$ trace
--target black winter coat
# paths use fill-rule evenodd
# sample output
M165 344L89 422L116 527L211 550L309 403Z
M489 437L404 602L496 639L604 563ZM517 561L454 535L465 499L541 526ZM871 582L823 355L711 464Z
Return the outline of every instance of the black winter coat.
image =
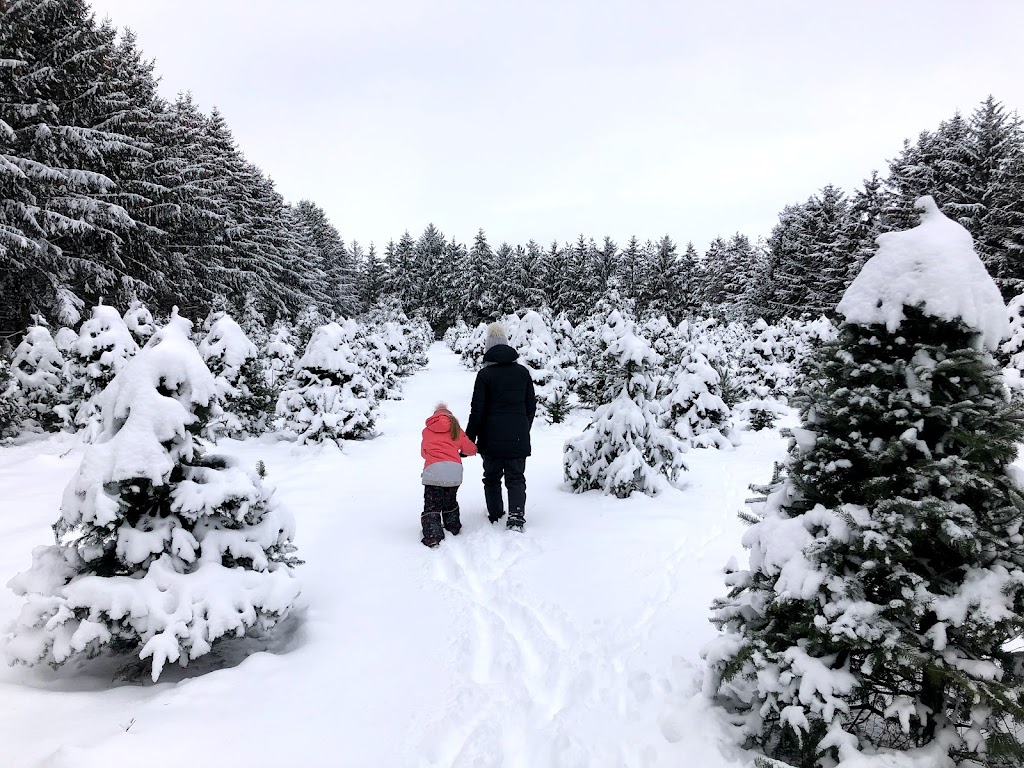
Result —
M475 442L481 455L496 458L521 458L531 455L530 431L536 411L536 399L533 382L528 369L515 362L519 354L509 345L497 344L485 353L484 360L488 365L478 372L475 383L469 419L465 430L468 437Z

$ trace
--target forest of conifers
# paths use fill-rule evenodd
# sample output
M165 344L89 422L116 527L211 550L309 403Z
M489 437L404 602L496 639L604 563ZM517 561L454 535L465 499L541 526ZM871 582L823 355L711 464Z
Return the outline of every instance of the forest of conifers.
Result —
M850 193L830 184L784 209L767 239L726 232L701 253L680 233L620 242L584 234L566 243L489 243L483 228L471 244L449 239L432 223L417 238L407 231L386 244L346 242L340 233L359 222L331 222L315 201L286 202L263 171L247 160L219 111L201 112L188 92L169 100L160 94L154 69L130 32L96 20L85 0L0 0L0 335L14 344L36 313L52 324L77 325L82 308L104 302L125 309L134 298L143 300L158 314L177 306L194 318L217 308L274 322L314 305L325 316L354 316L387 296L397 298L408 315L423 314L439 334L460 318L471 324L523 309L545 307L578 320L610 286L632 301L638 315L655 311L676 320L691 314L770 320L829 311L870 253L878 233L914 226L913 200L930 193L945 212L968 228L1005 297L1019 293L1024 283L1024 132L1017 114L990 95L968 115L958 114L903 144L901 151Z

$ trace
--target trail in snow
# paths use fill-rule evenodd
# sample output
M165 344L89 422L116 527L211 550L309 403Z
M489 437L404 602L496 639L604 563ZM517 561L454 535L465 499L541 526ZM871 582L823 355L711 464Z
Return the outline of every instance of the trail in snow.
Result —
M432 347L429 367L405 382L405 400L385 403L378 439L332 448L298 448L266 438L223 446L249 464L262 458L279 493L296 514L304 590L297 629L276 650L203 675L178 671L155 686L117 685L97 672L0 670L0 765L89 768L137 758L152 766L192 765L415 766L478 767L743 765L719 719L699 694L699 647L714 633L707 621L709 601L722 592L721 565L739 549L740 526L735 517L751 482L765 482L785 447L775 434L755 434L736 452L698 451L689 453L690 487L658 497L619 500L592 493L574 496L562 488L561 449L565 439L585 427L583 416L565 425L535 424L535 454L528 462L527 528L521 535L486 522L478 459L468 459L460 497L464 531L432 551L420 545L419 433L436 400L445 400L465 420L474 376L442 345ZM63 487L82 455L67 437L0 451L0 491L17 505L0 516L0 581L28 565L31 546L49 542ZM21 603L6 591L0 597L0 627L13 619Z

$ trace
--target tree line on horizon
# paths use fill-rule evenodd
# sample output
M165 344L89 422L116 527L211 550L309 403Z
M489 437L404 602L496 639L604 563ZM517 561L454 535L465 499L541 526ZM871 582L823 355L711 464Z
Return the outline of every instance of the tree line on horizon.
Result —
M783 210L769 237L755 242L740 232L713 240L704 253L667 235L646 242L635 236L624 244L582 236L568 243L491 244L482 228L470 245L448 238L432 223L416 239L407 231L381 249L345 240L320 206L309 200L286 203L267 174L247 160L218 109L204 115L187 92L169 101L159 95L153 63L145 59L132 33L95 19L86 0L20 0L0 7L0 205L0 336L14 342L37 314L53 324L77 325L83 307L105 302L125 309L137 298L164 316L175 306L197 318L214 309L261 316L268 325L315 306L324 316L353 316L386 298L397 298L408 315L423 314L439 335L460 319L472 324L524 309L545 307L576 321L588 314L600 297L613 287L641 314L664 314L675 322L694 314L752 321L828 313L872 251L878 233L914 226L913 199L928 193L975 237L981 256L1007 299L1024 289L1024 131L1019 117L990 95L968 117L958 114L905 143L884 177L875 171L850 195L832 184Z

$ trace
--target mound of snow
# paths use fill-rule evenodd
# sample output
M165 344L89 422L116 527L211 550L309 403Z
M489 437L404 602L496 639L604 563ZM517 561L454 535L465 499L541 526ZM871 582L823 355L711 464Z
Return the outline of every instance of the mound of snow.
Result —
M994 352L1008 332L1006 309L999 291L974 249L973 239L967 230L941 213L932 197L926 196L916 200L915 207L922 211L921 224L909 230L882 234L876 239L880 249L866 264L845 293L837 308L848 323L861 325L884 324L893 333L905 319L904 306L920 306L926 315L946 320L961 320L979 333L984 347Z

